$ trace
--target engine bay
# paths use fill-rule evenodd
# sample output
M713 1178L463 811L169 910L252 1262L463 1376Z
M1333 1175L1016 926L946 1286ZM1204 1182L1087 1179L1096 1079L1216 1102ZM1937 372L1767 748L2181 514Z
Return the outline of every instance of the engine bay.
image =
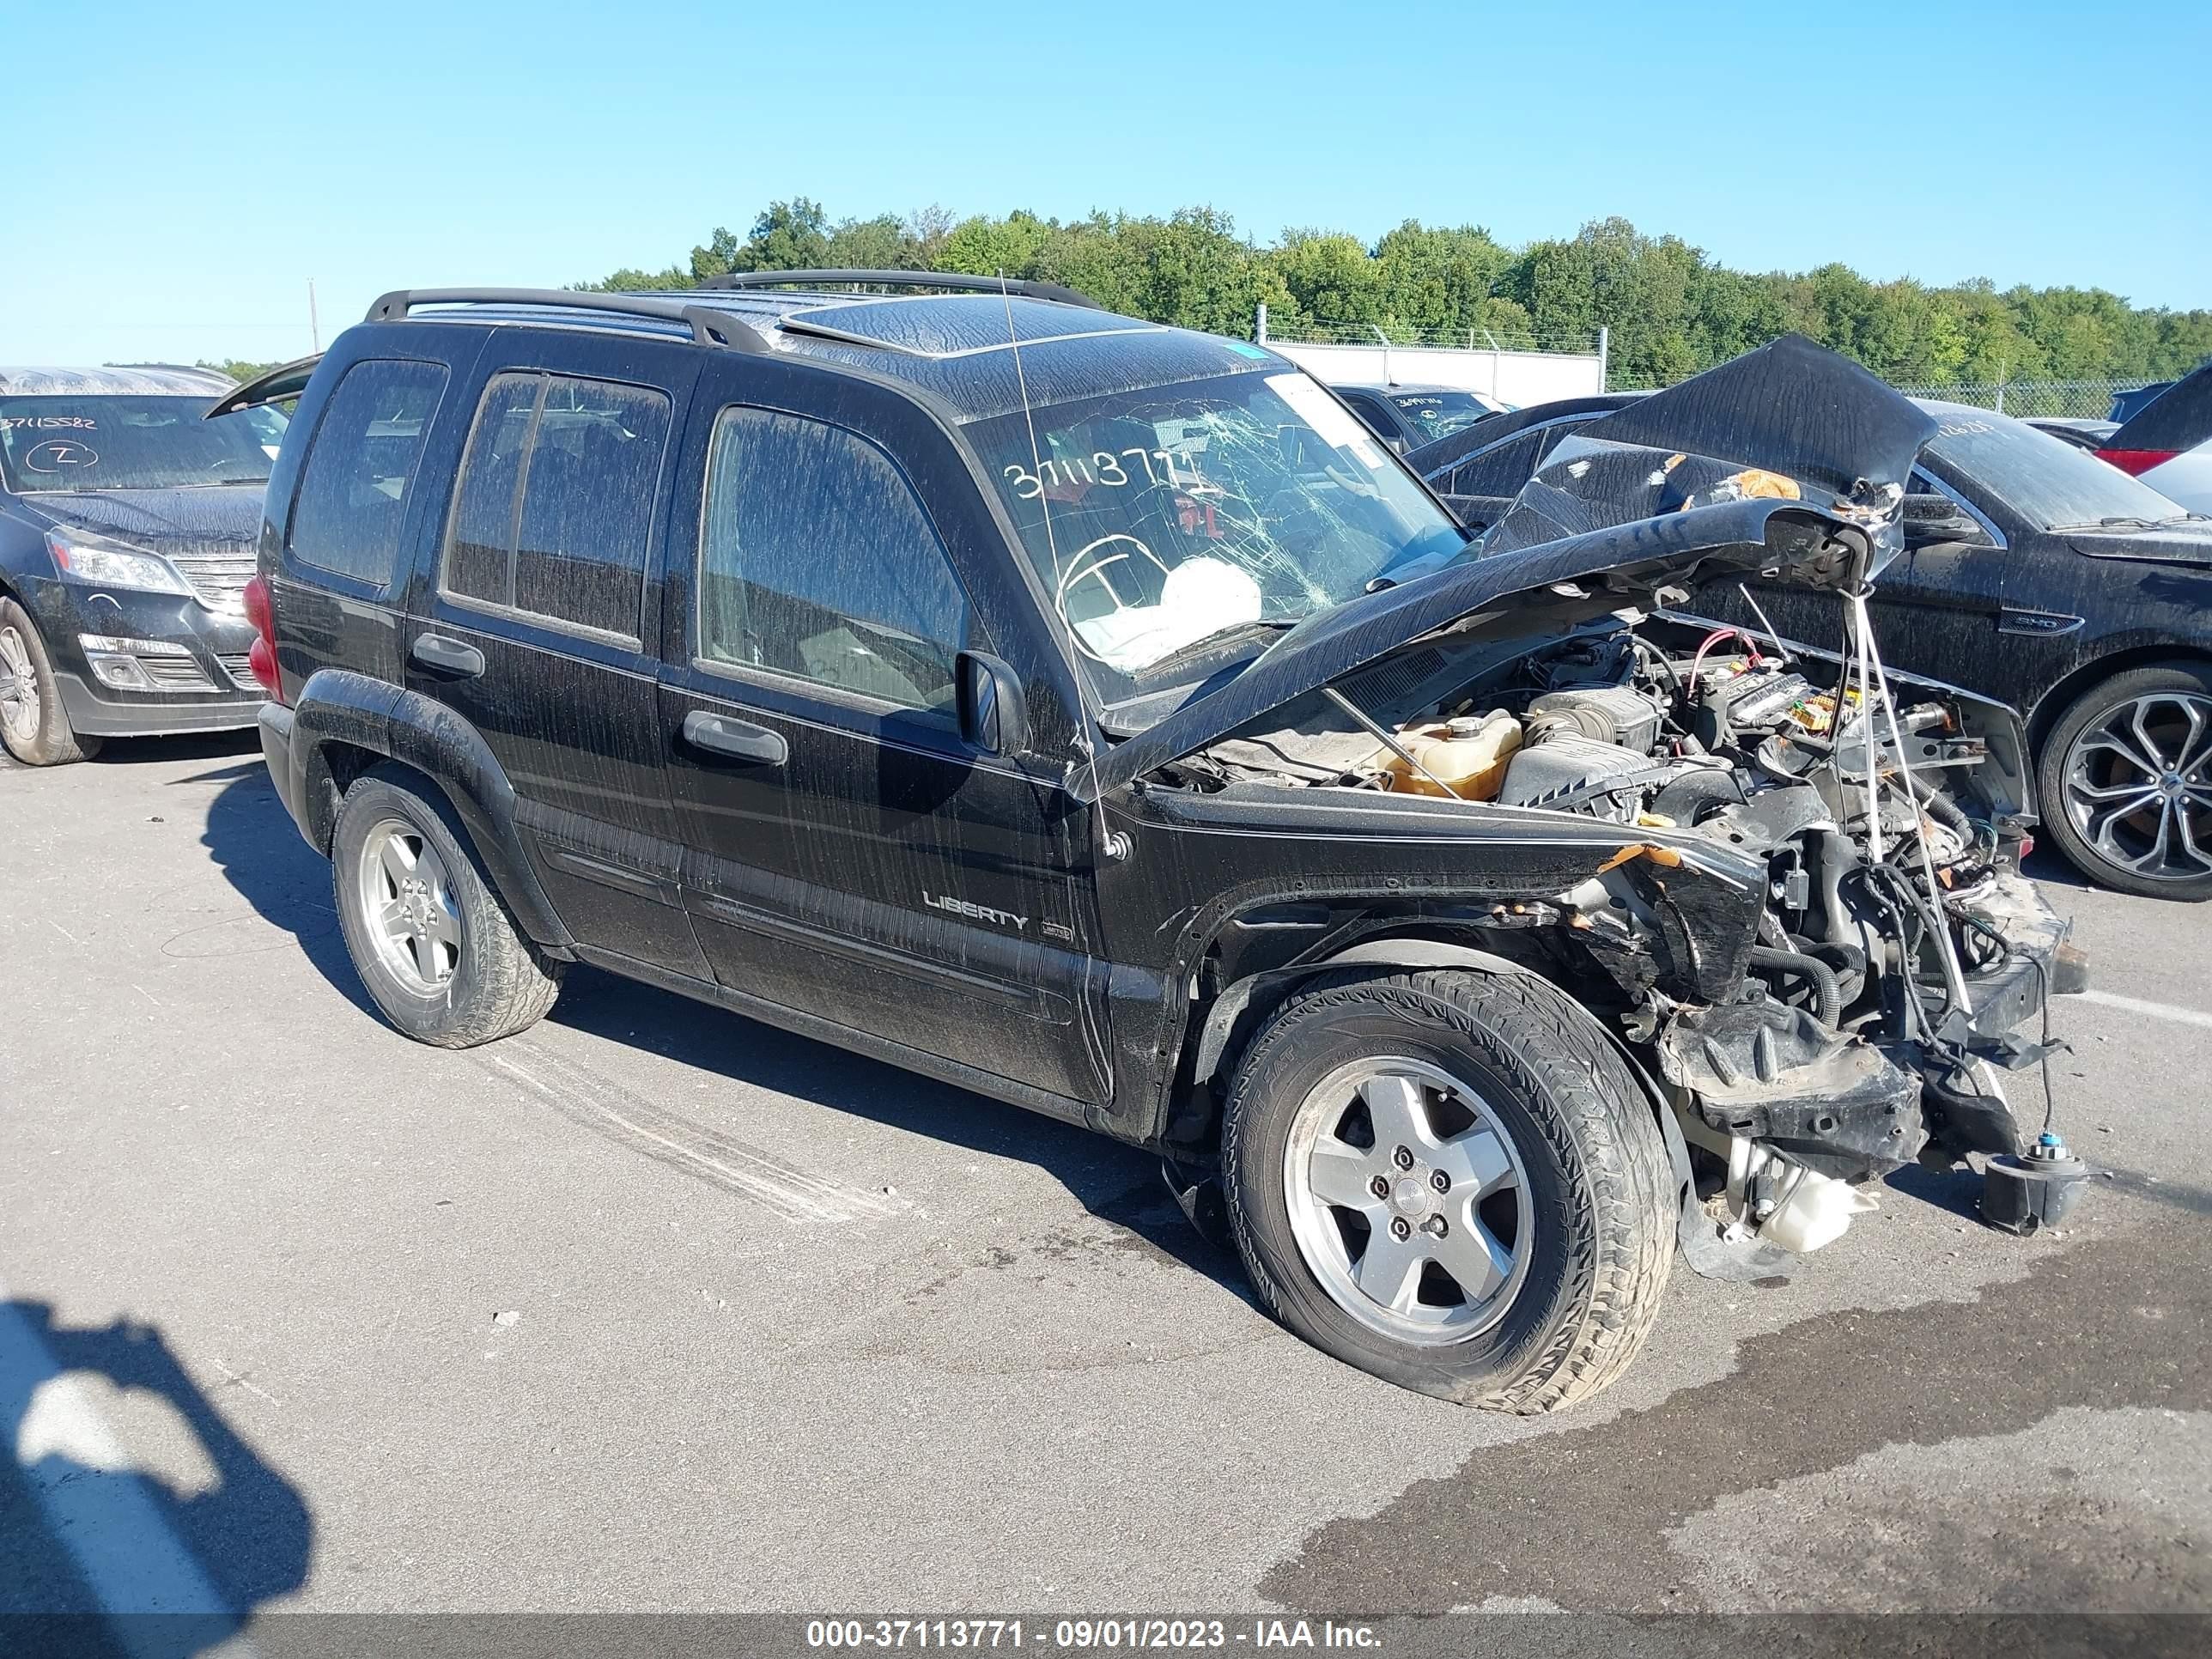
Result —
M1665 837L1536 905L1487 922L1546 931L1553 963L1588 968L1609 978L1614 1018L1673 1091L1686 1139L1726 1172L1726 1201L1740 1231L1803 1250L1829 1241L1866 1202L1850 1186L1905 1164L2019 1151L2021 1140L1996 1073L2042 1060L2050 1049L2008 1032L2044 997L2063 930L2017 872L2025 801L2018 755L1992 746L1968 699L1912 688L1730 629L1634 614L1519 653L1455 652L1451 639L1421 641L1176 763L1163 781L1195 791L1297 788L1422 797L1489 811L1572 816ZM1668 963L1692 953L1663 869L1686 835L1763 872L1754 939L1739 941L1735 991L1719 998L1689 994Z

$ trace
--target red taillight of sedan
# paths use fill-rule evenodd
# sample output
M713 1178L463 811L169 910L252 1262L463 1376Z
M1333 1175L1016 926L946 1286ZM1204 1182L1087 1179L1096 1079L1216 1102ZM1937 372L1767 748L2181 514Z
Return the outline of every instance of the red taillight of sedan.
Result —
M2171 450L2145 449L2100 449L2096 453L2100 458L2130 475L2137 477L2173 459L2180 452Z

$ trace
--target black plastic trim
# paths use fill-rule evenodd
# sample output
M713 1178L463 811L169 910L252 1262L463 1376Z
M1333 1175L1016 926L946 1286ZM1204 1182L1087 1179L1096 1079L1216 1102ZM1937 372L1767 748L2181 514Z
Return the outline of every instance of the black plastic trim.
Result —
M395 290L380 296L368 311L364 322L406 321L416 306L479 304L538 307L553 309L636 316L687 324L697 345L724 347L758 355L774 350L767 337L743 319L720 309L647 295L517 288L454 288Z

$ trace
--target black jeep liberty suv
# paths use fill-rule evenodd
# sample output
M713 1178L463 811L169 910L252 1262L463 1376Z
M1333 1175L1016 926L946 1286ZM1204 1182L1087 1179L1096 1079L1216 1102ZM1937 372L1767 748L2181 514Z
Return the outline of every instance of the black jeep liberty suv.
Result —
M2011 1031L2039 1011L2063 930L2014 866L2032 814L2019 720L1968 694L1885 673L1863 618L1927 417L1843 360L1788 339L1595 424L1555 455L1504 520L1475 543L1328 391L1263 348L1109 314L1063 289L900 273L819 272L722 278L714 290L649 296L494 289L395 292L323 357L225 404L304 392L270 480L250 608L268 766L304 836L331 861L344 938L375 1004L406 1035L453 1048L496 1040L538 1019L580 960L1153 1149L1192 1208L1215 1193L1266 1304L1322 1349L1411 1389L1528 1413L1587 1398L1624 1370L1649 1333L1676 1244L1701 1272L1762 1273L1842 1232L1869 1180L1913 1160L2019 1148L1998 1074L2044 1052ZM1692 576L1741 568L1834 591L1840 652L1781 642L1667 614Z

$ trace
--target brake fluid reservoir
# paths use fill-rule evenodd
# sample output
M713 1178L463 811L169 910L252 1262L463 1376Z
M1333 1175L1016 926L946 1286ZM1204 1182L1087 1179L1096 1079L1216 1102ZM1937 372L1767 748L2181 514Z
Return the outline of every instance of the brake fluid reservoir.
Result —
M1508 712L1498 710L1481 717L1460 717L1441 723L1401 729L1398 739L1426 770L1461 799L1492 800L1498 793L1507 761L1522 745L1521 723ZM1394 792L1441 796L1448 792L1420 771L1409 768L1404 759L1387 750L1380 760Z

